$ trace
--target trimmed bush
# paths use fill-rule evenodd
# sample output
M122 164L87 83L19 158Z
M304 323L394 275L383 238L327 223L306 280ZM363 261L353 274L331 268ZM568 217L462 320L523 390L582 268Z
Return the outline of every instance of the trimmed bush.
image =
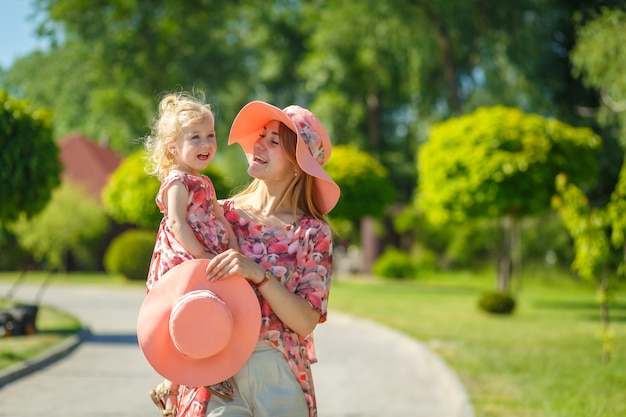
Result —
M395 248L389 248L376 260L373 266L373 270L374 274L381 277L399 279L410 279L415 278L417 271L417 267L415 262L410 255Z
M496 291L489 291L483 293L480 298L478 304L480 309L486 312L494 314L512 314L516 305L515 299L510 294Z
M128 230L115 238L109 246L105 254L104 265L107 272L115 274L119 274L130 280L146 280L153 251L156 237L154 232L142 230Z

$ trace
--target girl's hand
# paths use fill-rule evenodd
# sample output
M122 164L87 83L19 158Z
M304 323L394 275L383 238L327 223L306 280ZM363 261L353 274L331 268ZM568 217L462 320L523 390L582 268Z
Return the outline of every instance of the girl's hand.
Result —
M239 252L233 249L229 249L224 252L215 256L208 264L206 268L207 276L207 280L214 281L222 280L234 275L239 275L256 284L262 281L265 275L265 270L260 266Z

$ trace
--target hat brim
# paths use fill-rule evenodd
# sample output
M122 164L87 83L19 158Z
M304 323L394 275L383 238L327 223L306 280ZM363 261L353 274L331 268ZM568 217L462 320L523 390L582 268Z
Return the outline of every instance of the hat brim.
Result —
M315 198L320 211L325 214L331 211L338 201L340 194L340 188L325 171L312 155L291 118L281 109L268 103L260 101L252 101L244 106L235 118L231 127L228 144L239 143L246 154L250 155L254 153L254 146L264 126L274 120L281 122L297 134L296 156L298 164L303 171L314 177Z
M157 281L142 303L139 313L137 327L137 338L142 352L155 371L165 378L179 384L189 386L199 386L212 385L223 381L233 376L243 365L251 355L258 340L261 322L260 304L254 291L248 282L242 276L233 276L221 281L206 281L206 267L208 259L193 259L172 268ZM215 294L228 306L233 318L233 323L231 336L225 348L209 358L195 359L186 356L176 348L169 332L169 321L172 308L182 295L194 290L209 290Z

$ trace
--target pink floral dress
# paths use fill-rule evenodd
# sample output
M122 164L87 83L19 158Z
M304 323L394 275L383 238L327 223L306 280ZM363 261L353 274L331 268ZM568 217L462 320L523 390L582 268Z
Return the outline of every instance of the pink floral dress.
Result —
M228 248L228 235L224 226L215 216L212 205L216 203L215 192L211 181L206 175L196 176L178 171L173 171L163 180L156 198L156 203L164 217L160 224L152 257L147 280L147 289L150 290L156 281L171 268L193 257L175 237L167 222L168 211L164 204L164 200L171 185L176 181L182 182L188 190L187 220L198 240L203 243L207 251L217 254L222 252Z
M228 235L222 222L217 219L213 211L213 204L217 204L214 187L210 179L206 175L196 176L178 171L173 171L163 180L156 198L156 202L161 212L164 216L160 224L147 280L147 291L150 291L159 278L173 267L183 262L194 258L175 237L167 222L168 211L164 204L164 200L170 186L176 181L182 182L188 190L187 220L198 240L203 243L207 251L217 254L229 248ZM179 414L188 417L204 417L206 413L206 406L210 397L209 387L181 387L179 399Z
M230 200L225 200L224 205L225 217L232 226L237 237L241 252L271 272L288 289L304 299L321 314L320 323L326 321L328 300L332 270L332 239L331 230L327 222L304 215L297 223L285 226L263 225L239 216L238 212L234 209ZM317 361L315 354L312 335L302 337L286 326L275 314L267 301L257 291L262 313L262 322L259 339L268 343L283 353L300 385L309 408L310 417L317 416L316 401L311 369L311 365Z

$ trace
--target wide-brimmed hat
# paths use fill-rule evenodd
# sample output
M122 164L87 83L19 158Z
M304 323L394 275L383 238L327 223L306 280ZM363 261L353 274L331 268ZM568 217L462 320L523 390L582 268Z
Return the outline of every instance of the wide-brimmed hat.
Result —
M261 321L261 315L259 302L250 284L241 276L233 276L223 280L214 282L206 280L207 259L194 259L175 266L159 279L145 298L138 314L137 335L140 348L150 364L160 376L179 384L194 387L217 384L233 376L243 365L251 355L259 336Z
M324 170L321 166L330 158L332 147L331 142L326 130L316 116L308 110L296 105L289 106L282 110L270 104L260 101L253 101L244 106L233 121L229 137L229 145L233 143L239 143L247 154L253 154L255 144L263 127L273 120L281 122L297 134L296 157L299 167L308 174L314 177L315 199L320 211L325 214L331 211L338 201L340 194L340 190L338 186Z

